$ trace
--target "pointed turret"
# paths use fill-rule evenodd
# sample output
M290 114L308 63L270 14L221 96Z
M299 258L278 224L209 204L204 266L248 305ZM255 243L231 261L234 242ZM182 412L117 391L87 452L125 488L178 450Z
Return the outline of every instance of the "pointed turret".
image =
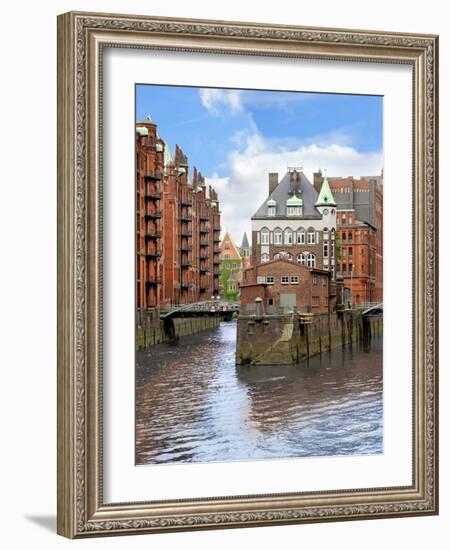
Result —
M330 188L327 177L325 174L324 180L322 184L318 198L315 204L316 207L321 206L336 206L336 203Z

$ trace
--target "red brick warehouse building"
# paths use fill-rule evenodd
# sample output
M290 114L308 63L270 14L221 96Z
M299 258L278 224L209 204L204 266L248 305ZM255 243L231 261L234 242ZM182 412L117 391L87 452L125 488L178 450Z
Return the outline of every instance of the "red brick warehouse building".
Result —
M328 183L336 202L337 212L337 271L343 275L345 285L350 291L352 303L371 302L382 302L383 298L383 175L379 176L363 176L358 179L351 177L342 178L328 177ZM324 179L320 171L314 174L314 186L319 192Z
M208 300L219 292L220 242L220 214L217 193L210 187L206 189L205 180L195 167L190 177L187 157L177 145L173 156L168 145L159 135L156 124L148 117L136 124L136 307L140 310L156 309L165 306Z
M261 297L263 310L267 313L273 313L281 309L290 310L294 307L300 312L327 313L335 309L335 291L331 272L323 269L309 268L285 258L281 258L259 264L244 270L242 283L240 288L241 292L241 303L246 312L250 312L254 308L256 299Z

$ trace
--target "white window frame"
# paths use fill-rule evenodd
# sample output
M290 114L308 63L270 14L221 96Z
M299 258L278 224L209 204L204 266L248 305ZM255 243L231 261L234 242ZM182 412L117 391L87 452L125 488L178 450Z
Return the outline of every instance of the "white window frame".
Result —
M294 245L293 244L293 230L289 227L284 230L284 244L290 246ZM289 236L289 240L288 238Z
M329 245L328 241L324 241L323 244L323 258L328 258L329 256Z
M276 215L276 207L272 206L269 206L268 209L268 216L273 217L277 216Z
M289 276L281 276L281 280L280 278L281 284L289 284L289 278L290 280Z
M257 276L257 284L265 284L265 277L263 276Z
M274 245L282 245L283 243L283 233L281 229L280 228L276 228L273 233L274 237Z
M273 276L266 276L265 280L266 284L274 284L275 282L275 277Z
M300 278L299 280L299 276L291 276L290 280L291 284L299 284Z
M270 257L269 254L265 253L262 253L261 256L261 263L265 263L270 261Z
M306 233L304 228L301 228L297 230L297 244L305 244L305 237Z
M263 228L261 231L260 242L263 245L268 245L269 243L269 231L267 228Z
M303 253L301 253L297 255L297 263L301 265L306 265L307 260L307 256Z
M307 257L307 267L311 268L315 268L316 266L316 258L314 254L310 253L309 253Z
M307 233L307 244L312 244L312 245L316 244L316 233L314 229L309 229Z

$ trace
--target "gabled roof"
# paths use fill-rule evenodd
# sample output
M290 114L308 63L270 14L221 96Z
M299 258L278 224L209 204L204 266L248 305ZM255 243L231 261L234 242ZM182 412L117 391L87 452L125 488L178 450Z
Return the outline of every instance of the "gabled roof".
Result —
M236 260L241 259L240 253L230 234L226 232L223 238L220 246L221 250L221 259L225 259L223 257L224 254L231 254L229 260ZM230 247L225 249L225 243L229 243Z
M277 203L277 212L275 217L286 217L286 204L289 199L293 198L293 194L291 188L290 172L287 172L276 187L254 214L251 218L263 218L268 217L268 211L267 200L275 200ZM300 172L298 186L299 196L303 202L303 213L301 218L314 219L321 219L321 213L314 207L318 197L318 193L303 172Z

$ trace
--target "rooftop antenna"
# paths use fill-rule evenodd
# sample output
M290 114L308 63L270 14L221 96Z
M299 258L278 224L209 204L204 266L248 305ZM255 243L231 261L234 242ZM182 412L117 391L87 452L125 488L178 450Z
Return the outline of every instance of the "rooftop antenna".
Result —
M287 165L287 169L290 173L291 172L295 170L296 171L301 172L303 171L303 167L302 165L298 166L291 166Z

